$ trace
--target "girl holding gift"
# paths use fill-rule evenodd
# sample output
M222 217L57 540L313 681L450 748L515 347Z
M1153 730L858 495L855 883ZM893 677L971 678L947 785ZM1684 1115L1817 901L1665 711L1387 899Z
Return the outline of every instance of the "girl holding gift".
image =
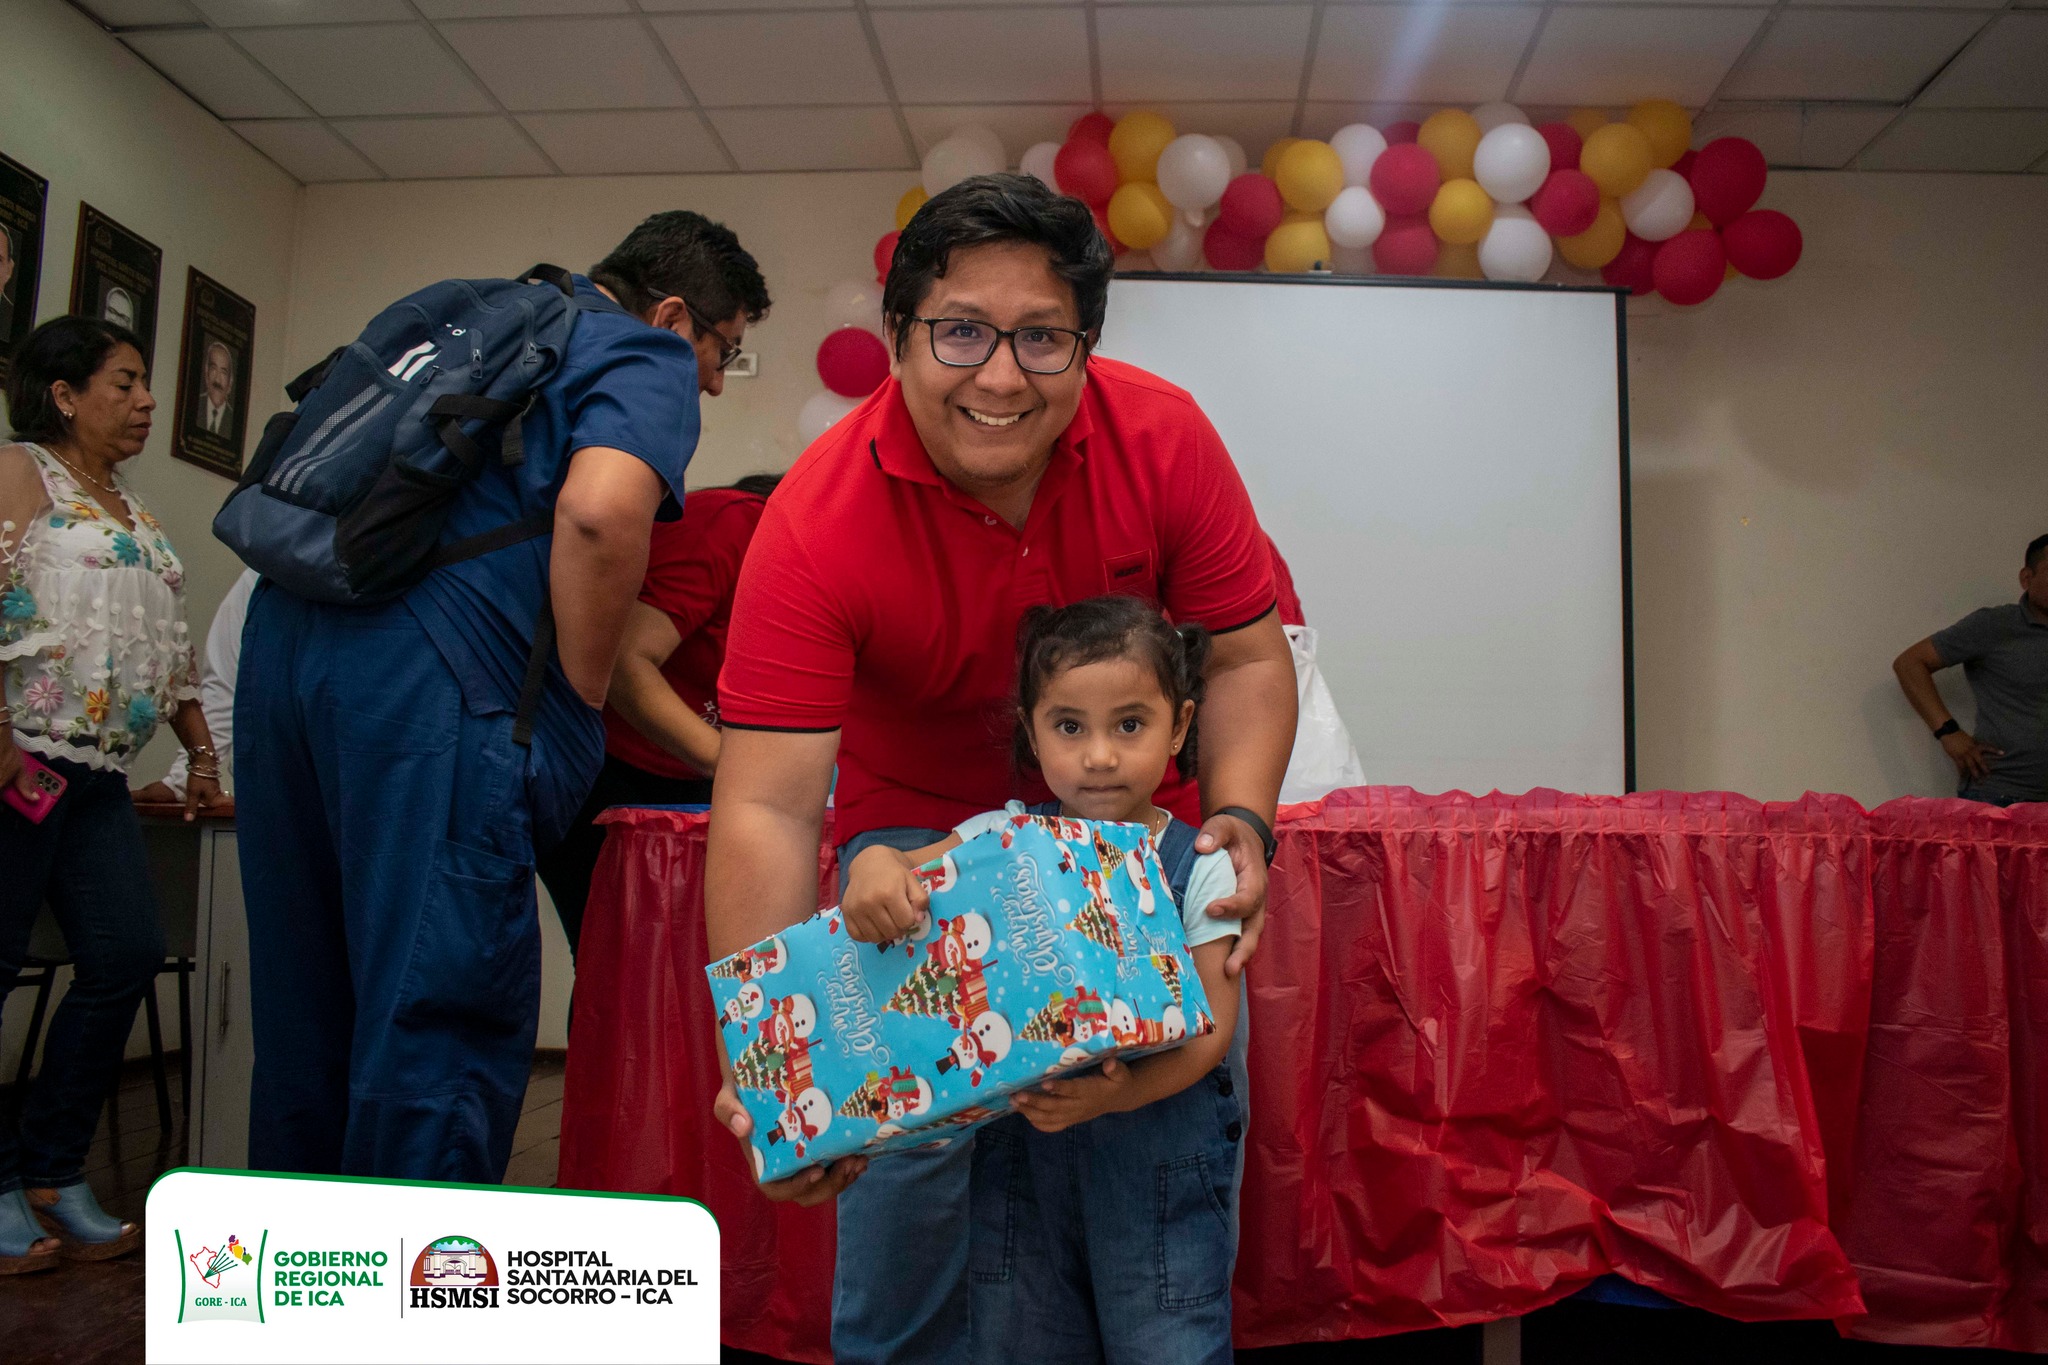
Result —
M853 862L841 911L854 938L884 937L905 912L925 913L929 894L914 869L965 841L1030 815L1146 824L1154 836L1192 956L1215 1013L1214 1030L1129 1064L1116 1060L1011 1096L1017 1115L980 1130L974 1151L972 1258L975 1355L985 1361L1230 1362L1230 1290L1234 1254L1233 1177L1242 1131L1238 1096L1223 1060L1237 1019L1238 990L1223 974L1238 922L1208 916L1207 906L1236 889L1227 854L1195 855L1196 831L1153 804L1170 762L1193 774L1196 714L1209 636L1198 627L1176 630L1153 606L1134 597L1109 596L1026 613L1019 631L1017 759L1040 770L1058 802L1029 810L1020 802L967 820L941 843L908 852L872 846Z

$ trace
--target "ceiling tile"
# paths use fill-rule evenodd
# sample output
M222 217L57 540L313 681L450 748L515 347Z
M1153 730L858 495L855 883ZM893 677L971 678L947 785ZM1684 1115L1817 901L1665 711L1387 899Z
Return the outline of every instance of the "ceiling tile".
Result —
M1570 6L1553 10L1513 98L1527 103L1627 105L1648 98L1667 98L1689 108L1703 107L1755 32L1768 10L1665 6L1637 9L1611 9Z
M399 179L472 178L549 175L553 170L508 118L488 117L353 120L335 125L338 131L391 177Z
M744 171L780 171L880 169L910 170L913 166L893 115L887 108L857 107L830 109L790 108L717 110L709 116Z
M417 17L404 0L192 0L208 20L221 27L251 27L307 24L410 20Z
M855 0L639 0L640 9L650 14L669 12L822 9L852 9ZM953 4L956 0L930 0L937 4Z
M239 35L243 46L320 113L331 116L479 112L490 109L489 100L423 24L252 31Z
M1086 17L1082 10L954 10L889 11L871 16L899 99L913 103L1087 101L1091 91Z
M673 17L654 20L655 28L671 50L699 101L706 106L739 106L885 103L886 93L872 58L865 33L855 15L835 13L771 14Z
M127 33L123 40L148 62L220 118L267 118L303 115L307 110L271 77L219 33L203 31Z
M1923 9L1933 8L1995 10L2004 8L2003 0L1787 0L1792 7L1851 7L1858 8L1889 7ZM2020 7L2024 8L2028 0L2021 0ZM2048 0L2041 0L2041 3L2048 4Z
M1113 105L1106 111L1115 117L1142 107L1161 113L1171 121L1178 131L1229 136L1239 142L1255 165L1266 147L1290 133L1295 108L1294 101L1212 103L1198 102L1149 102L1143 105Z
M637 18L585 17L488 21L445 24L441 30L461 57L508 110L537 110L687 107L688 99L665 54Z
M1721 107L1696 119L1693 142L1698 146L1721 136L1740 136L1755 142L1773 167L1839 169L1847 165L1899 112L1896 106L1794 105L1755 108Z
M1025 150L1041 141L1064 142L1067 128L1091 107L1085 100L1062 105L946 105L906 106L903 111L920 155L962 125L977 124L994 131L1004 143L1010 164L1015 165Z
M380 178L377 169L320 121L300 119L228 123L230 128L304 184Z
M585 113L527 114L519 120L565 174L574 175L717 172L731 169L724 155L698 114L685 110L646 110Z
M1921 101L1928 106L1996 107L2001 106L2048 107L2048 14L2027 13L2003 15L1992 28L1944 72Z
M448 19L630 13L630 0L415 0L420 10L429 19Z
M190 23L199 22L200 16L183 0L77 0L82 8L110 28L140 25Z
M1396 101L1486 102L1503 98L1542 11L1534 7L1470 6L1336 6L1325 9L1309 91L1312 99L1367 102Z
M1908 113L1856 161L1858 170L1924 170L2010 172L2023 170L2048 151L2048 112L1989 112L1916 109Z
M1268 100L1294 97L1298 91L1306 53L1311 11L1307 5L1263 4L1207 7L1155 6L1097 9L1096 18L1103 95L1110 102L1173 100Z
M1403 103L1367 103L1310 101L1305 107L1301 136L1326 140L1339 129L1351 124L1364 123L1382 129L1393 123L1405 120L1421 121L1440 108L1440 104L1429 102ZM1532 122L1539 121L1531 114Z
M1782 12L1718 93L1724 99L1855 100L1906 101L1986 22L1984 14L1967 12L1858 12L1803 10Z

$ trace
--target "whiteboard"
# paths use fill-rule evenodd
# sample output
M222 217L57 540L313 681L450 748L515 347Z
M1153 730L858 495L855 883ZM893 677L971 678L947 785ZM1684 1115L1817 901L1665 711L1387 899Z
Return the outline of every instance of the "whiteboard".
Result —
M1368 782L1442 790L1622 793L1632 785L1622 315L1617 294L1604 290L1306 278L1129 276L1113 282L1100 353L1138 365L1190 391L1219 430L1247 484L1261 520L1287 559L1319 646L1320 665L1359 750Z

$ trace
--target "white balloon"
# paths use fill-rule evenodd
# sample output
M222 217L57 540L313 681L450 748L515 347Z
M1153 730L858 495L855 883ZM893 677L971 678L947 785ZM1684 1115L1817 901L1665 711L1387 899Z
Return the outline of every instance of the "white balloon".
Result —
M922 182L928 195L935 196L959 182L974 176L998 173L1004 169L1003 158L990 152L987 146L971 139L949 138L937 144L928 151L922 164Z
M843 397L826 389L816 394L804 403L797 417L798 432L803 445L808 446L819 438L835 423L861 405L864 399Z
M1542 186L1550 171L1550 152L1546 138L1525 123L1503 123L1483 135L1474 154L1474 179L1499 204L1518 204L1524 202Z
M1325 211L1325 229L1334 247L1360 249L1371 247L1385 227L1385 212L1366 187L1353 185L1341 191Z
M849 280L833 285L826 295L826 309L829 322L834 329L845 326L858 327L882 335L881 299L883 290L880 284L872 281Z
M1528 125L1530 121L1527 115L1518 107L1510 103L1497 101L1480 105L1472 110L1472 115L1484 132L1506 124Z
M1376 271L1370 248L1352 248L1333 245L1331 256L1328 263L1331 269L1337 273L1349 275L1370 275Z
M1007 150L998 134L986 125L968 124L957 128L949 135L950 139L965 141L984 148L997 163L1000 170L1008 167Z
M1516 204L1501 204L1496 207L1493 224L1479 245L1478 254L1482 273L1490 280L1515 281L1539 281L1550 266L1553 249L1551 239L1526 208Z
M1156 184L1168 201L1181 210L1195 212L1205 210L1219 201L1231 178L1227 151L1211 138L1200 134L1187 134L1175 138L1161 153L1157 161Z
M1199 221L1191 221L1188 215L1182 214L1175 217L1174 223L1166 238L1155 244L1151 250L1154 261L1161 270L1183 272L1200 270L1203 264L1204 230Z
M1022 156L1019 169L1023 173L1039 179L1048 187L1058 190L1054 172L1055 160L1062 144L1055 142L1041 142L1030 147Z
M1244 173L1248 165L1248 159L1244 148L1239 141L1226 135L1213 134L1209 137L1223 148L1228 158L1231 178Z
M1684 177L1669 169L1654 170L1638 189L1621 199L1620 206L1626 224L1637 237L1654 242L1666 240L1685 230L1695 213L1695 199L1690 185Z
M1348 186L1366 186L1372 165L1388 145L1381 131L1361 122L1340 129L1330 138L1330 145L1337 152L1343 167L1344 183Z

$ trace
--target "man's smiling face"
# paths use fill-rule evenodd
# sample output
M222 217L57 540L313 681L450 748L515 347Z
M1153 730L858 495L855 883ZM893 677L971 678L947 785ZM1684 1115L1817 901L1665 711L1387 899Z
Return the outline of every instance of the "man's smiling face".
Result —
M948 367L933 356L930 325L913 322L891 370L901 383L907 407L926 450L939 472L962 490L989 503L1034 486L1049 460L1052 444L1074 418L1086 380L1085 357L1077 354L1065 372L1053 376L1022 371L1007 339L981 366ZM1048 250L1026 243L993 243L955 249L945 270L917 306L917 316L971 319L1007 330L1034 325L1074 329L1081 327L1072 288L1054 272Z

